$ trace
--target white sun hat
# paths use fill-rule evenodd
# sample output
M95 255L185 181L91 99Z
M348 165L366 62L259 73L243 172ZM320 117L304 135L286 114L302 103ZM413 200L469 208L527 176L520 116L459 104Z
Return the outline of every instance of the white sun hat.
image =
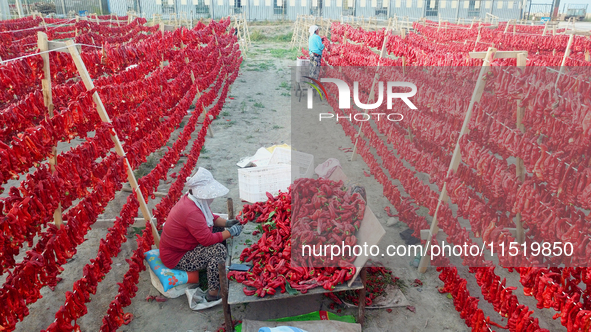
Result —
M210 171L204 168L199 167L197 173L191 177L186 178L185 186L191 190L193 196L199 199L212 199L226 195L230 190L214 179Z
M311 35L315 33L318 29L319 31L319 27L316 25L312 25L309 29L309 31Z

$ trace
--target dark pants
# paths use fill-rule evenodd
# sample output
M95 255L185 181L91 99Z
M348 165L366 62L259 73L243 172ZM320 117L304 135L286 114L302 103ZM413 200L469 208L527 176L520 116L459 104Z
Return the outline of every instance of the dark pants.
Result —
M228 252L224 240L224 242L205 247L206 246L199 245L192 250L185 253L177 265L174 269L189 271L196 271L204 269L207 269L207 278L210 291L220 289L220 286L218 264L220 261L225 263ZM213 233L222 232L225 228L221 227L213 227Z
M310 52L310 65L309 70L310 68L309 76L315 79L318 79L320 70L322 56L321 55L317 55L314 53Z

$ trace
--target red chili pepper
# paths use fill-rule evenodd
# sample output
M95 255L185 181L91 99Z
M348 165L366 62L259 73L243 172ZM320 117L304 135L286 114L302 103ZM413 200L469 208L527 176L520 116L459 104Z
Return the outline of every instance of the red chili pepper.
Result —
M338 260L339 267L323 268L307 268L316 264L310 259L302 266L297 267L290 264L291 255L292 215L304 213L311 217L314 229L302 232L302 240L313 246L332 241L344 241L351 246L357 243L354 233L358 224L356 212L365 208L365 203L357 194L349 195L342 188L342 184L323 179L298 179L294 186L310 195L303 206L297 205L297 211L292 211L293 185L288 193L281 193L276 197L272 197L269 193L267 202L246 205L240 214L242 222L253 221L263 223L263 234L260 239L242 252L241 260L254 262L252 273L259 277L253 278L238 274L228 274L229 278L255 288L254 294L261 297L274 294L279 286L284 293L288 281L291 287L303 293L312 288L321 286L327 289L332 289L341 283L351 279L356 269L348 262L354 260L355 256L345 257Z
M245 294L245 295L250 296L254 295L256 292L256 290L250 290L245 287L244 286L243 290Z

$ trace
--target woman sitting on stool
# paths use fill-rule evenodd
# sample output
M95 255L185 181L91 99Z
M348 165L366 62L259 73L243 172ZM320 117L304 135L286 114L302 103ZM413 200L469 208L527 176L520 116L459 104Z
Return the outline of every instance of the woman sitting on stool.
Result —
M214 198L221 197L227 194L230 190L214 179L209 171L200 167L194 176L187 178L186 185L190 191L180 199L171 210L164 225L160 243L160 257L164 265L168 268L187 271L194 271L201 270L206 268L209 288L206 301L215 301L221 298L219 292L220 286L218 266L218 262L225 262L228 252L224 244L226 239L241 234L242 227L236 219L227 220L213 214L209 208Z

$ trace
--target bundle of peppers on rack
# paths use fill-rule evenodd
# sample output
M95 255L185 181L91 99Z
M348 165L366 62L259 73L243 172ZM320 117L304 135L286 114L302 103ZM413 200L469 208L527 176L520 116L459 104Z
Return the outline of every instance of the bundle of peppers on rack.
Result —
M389 168L394 165L398 164L395 170L390 171L391 175L394 176L401 181L407 191L412 195L410 196L416 199L420 198L421 202L417 204L428 206L432 210L436 206L431 204L437 202L436 195L427 186L422 194L414 190L425 186L419 181L417 184L412 171L408 170L405 166L398 162L396 158L392 158L384 154L385 151L389 153L387 148L374 145L382 141L375 136L370 126L364 126L364 133L374 148L378 151L387 168ZM518 308L520 313L532 313L524 306L519 306L515 298L511 295L509 290L502 288L503 290L500 294L507 294L507 300L502 300L502 298L488 298L488 300L498 302L508 306L510 312L514 312L514 308ZM373 174L376 174L376 178L382 182L383 180L379 170L374 167L375 160L371 156L365 145L364 140L358 142L359 153L369 165ZM487 320L481 319L472 320L467 318L467 324L473 327L474 330L479 330L481 327L487 330L489 325L495 325L487 316ZM438 219L441 219L440 224L443 227L449 223L443 221L453 217L450 210L442 207L439 211ZM355 137L357 131L351 128L349 122L343 120L342 124L346 133L352 137ZM526 320L526 327L536 330L539 329L537 321ZM462 311L467 308L473 306L477 307L477 302L471 301L458 303L462 303ZM404 141L404 134L398 134L400 137L388 139L391 142L395 142ZM456 236L462 234L461 229L456 231L446 231L447 234L456 234ZM462 237L467 241L470 239L464 229L464 234ZM385 129L385 122L378 122L378 128L381 124L382 129ZM508 324L512 330L515 330L515 325ZM518 319L522 316L517 315L511 319ZM411 177L404 175L404 169ZM482 287L490 287L486 284L482 283ZM352 112L352 110L345 110L348 114ZM476 263L476 266L482 266L481 263ZM408 183L409 180L413 180L413 184ZM425 205L425 201L429 201L429 205ZM508 304L508 300L512 300L511 305ZM457 239L453 242L458 241L461 243L463 241ZM488 272L494 274L494 272L489 270ZM479 308L476 312L482 312ZM423 165L427 165L429 163L423 163ZM333 107L337 108L336 103ZM392 126L392 128L399 127L397 126ZM479 316L470 316L474 318ZM413 161L412 157L411 159L406 159ZM456 220L454 224L458 224ZM457 279L449 279L450 281ZM481 324L486 321L486 324ZM467 264L472 265L466 261ZM466 290L461 293L464 294ZM433 241L435 243L434 238Z
M128 323L133 314L123 312L123 308L131 304L131 299L136 295L139 278L139 272L145 269L143 262L144 252L148 251L153 243L151 223L147 222L142 234L138 241L138 248L134 253L129 263L130 269L126 272L122 283L119 283L119 290L118 294L109 306L109 310L105 316L100 331L115 331L123 324ZM214 86L208 92L210 100L214 100L220 90L219 97L215 105L209 109L208 114L216 118L224 105L230 86L238 76L238 71L241 61L240 53L236 37L232 34L232 30L225 32L231 20L227 19L219 22L212 21L206 28L212 32L217 30L223 38L217 38L220 42L219 53L222 57L215 63L223 64L222 69ZM202 147L204 143L208 127L212 120L207 115L198 137L194 142L185 164L180 172L167 197L171 195L174 187L182 189L185 178L191 174L197 162ZM149 176L164 177L163 168L156 168ZM154 188L152 183L150 189L143 188L143 194L149 196ZM169 162L165 159L161 159L161 164ZM157 208L161 206L167 207L161 202ZM193 117L198 117L198 111ZM203 28L203 24L197 26ZM149 183L154 181L145 181Z
M0 323L3 329L12 330L16 322L28 314L26 304L35 302L40 296L40 288L47 285L53 288L58 281L57 275L64 269L60 266L76 252L76 246L81 243L89 227L120 188L126 173L122 158L112 153L105 157L104 153L113 146L109 136L114 129L112 125L100 124L95 137L63 155L74 164L69 165L66 160L58 158L57 174L53 176L45 165L35 175L45 175L44 179L37 177L23 182L23 196L31 194L35 197L44 198L43 187L30 186L31 182L41 185L38 180L44 180L46 185L54 184L63 186L66 179L74 184L71 194L50 186L45 189L60 194L46 206L36 204L47 222L59 202L63 202L65 207L77 197L82 198L82 202L63 215L68 224L59 229L51 225L34 247L14 269L0 292L0 296L5 305L0 311ZM158 72L177 78L179 82L190 82L191 70L198 76L187 93L181 91L187 88L186 83L167 85L179 88L168 98L172 100L178 99L178 105L169 105L165 101L151 107L165 117L165 122L157 121L148 126L150 119L139 117L140 123L134 124L129 121L115 121L115 130L132 133L133 140L129 140L124 147L132 168L137 168L151 152L165 144L172 132L177 128L198 91L211 87L196 106L203 108L215 99L219 91L223 90L218 102L210 111L213 116L218 114L226 97L229 85L236 78L240 62L239 51L235 36L219 37L219 44L211 37L207 47L197 47L201 40L196 40L189 45L200 48L197 53L188 48L170 54L170 64ZM84 269L84 279L74 285L74 292L66 295L67 303L56 315L56 324L50 329L73 330L70 322L85 313L84 303L89 300L89 293L93 293L100 276L109 271L110 259L118 253L123 231L137 213L137 201L133 198L122 212L123 220L115 225L107 239L101 242L96 262ZM136 282L137 272L142 266L143 253L152 243L149 227L142 238L141 248L129 263L134 267L123 283L126 289L132 289ZM143 183L152 183L142 189L145 197L149 197L159 179L163 177L170 166L170 160L161 160L168 166L144 179ZM21 196L11 189L11 197L5 202L23 211L24 205L18 202L27 203L30 198ZM186 65L184 57L200 53L205 57L202 62ZM114 120L124 117L136 108L125 107L120 110L113 110ZM27 240L40 230L40 225L31 224L26 236ZM135 137L137 133L127 129L132 125L145 134ZM211 61L210 57L222 55L224 61ZM199 151L204 139L204 133L197 145ZM58 173L68 167L70 175ZM192 156L193 168L199 153ZM102 79L111 83L119 84L118 80ZM91 194L84 190L89 187L94 187ZM212 86L210 85L219 74L218 81ZM201 131L206 131L210 118ZM152 89L160 93L168 90ZM81 161L91 161L82 166ZM124 306L129 304L121 298ZM189 133L184 136L186 140L190 137ZM180 151L175 151L178 159ZM97 266L101 266L101 271L97 271ZM226 68L220 65L226 62ZM171 158L175 154L166 154ZM173 33L166 33L167 38ZM154 108L163 107L162 111ZM198 34L190 34L196 38ZM137 66L144 69L149 67Z
M505 301L501 295L500 299L496 294L499 294L505 296L511 291L511 287L504 287L504 282L497 282L497 277L483 277L486 276L495 276L493 271L489 269L483 271L482 268L477 268L474 270L482 272L476 276L483 288L483 295L485 293L484 289L499 289L496 291L486 292L494 295L487 297L487 300L494 301L496 309L497 303L503 303L504 306L511 302ZM538 323L527 318L531 313L531 311L527 310L521 306L515 307L515 304L511 304L509 311L513 313L513 317L512 315L508 326L510 330L519 330L527 328L528 329L535 329ZM563 303L563 304L555 306L560 309L562 305L566 305L565 310L568 310L568 313L565 312L562 317L567 317L563 322L562 321L563 325L574 324L568 326L569 330L576 328L575 326L583 327L587 325L580 323L586 321L584 317L587 317L587 312L581 310L577 310L575 306L572 305L572 300L569 300L566 302L561 299L559 303ZM539 111L548 111L548 108L544 109L544 105L540 105L531 110L526 112L526 115L531 117L532 120L547 126L549 121L543 119L542 117L538 116ZM538 174L545 176L544 167L547 167L546 164L551 165L549 162L543 163L543 158L544 151L542 151L542 154L537 154L535 158L530 164L533 169L538 169ZM462 165L459 169L463 180L464 181L470 178L471 185L474 185L474 181L475 177L471 173L470 168L462 167ZM483 188L483 186L492 186L492 191L489 192L493 193L499 189L494 187L500 184L498 183L498 175L495 175L497 178L493 179L486 179L488 180L495 181L487 183L477 182L479 188ZM451 214L448 215L447 211L440 210L438 216L441 226L454 224L446 222L451 216ZM540 280L544 280L542 283L546 289L544 294L553 294L552 289L556 289L556 286L545 286L548 285L552 285L550 282L551 278L547 277L548 278L540 278ZM399 128L397 135L399 137L389 137L389 141L392 142L405 141L404 137L406 129ZM487 238L492 235L493 236L503 236L503 233L498 233L503 229L497 226L493 232L487 228L485 234ZM462 191L465 191L465 189L460 189L456 184L452 185L450 181L448 184L448 192L459 193ZM370 159L366 160L366 156L368 158L370 157L365 155L363 144L361 144L360 153L368 163L372 169L372 173L374 173L373 164L372 166L369 161L374 162ZM500 111L500 108L494 108L493 110L498 112L494 116L505 116L509 115L509 121L511 120L510 118L511 112ZM437 151L438 147L430 147L427 151L432 152L436 152L439 156L439 158L445 159L445 155L441 155L441 151ZM575 145L571 143L567 147L576 147L585 145L583 140L579 140L575 139ZM564 79L566 81L570 80L569 84L574 85L581 85L581 80L573 80L569 77ZM552 180L553 182L549 184L556 190L556 188L560 188L560 178L556 181ZM412 129L414 133L416 129L416 134L423 134L422 128L420 126L416 126ZM539 85L531 84L530 91L526 91L529 96L534 96L531 91L533 87L539 88ZM391 171L391 175L399 179L402 177L400 173L395 171L393 174ZM409 155L405 159L413 162L416 157L416 155ZM550 128L551 130L556 131L556 124L559 122L552 118L548 118L554 122L554 128ZM431 144L431 142L427 142L420 139L416 136L414 141L421 142L422 144L427 143ZM567 294L572 293L572 289L577 289L571 286L569 289L563 288ZM537 202L538 200L543 201L543 199L531 198L529 199L530 203L529 205L531 209L531 201ZM579 181L580 187L585 187L587 181ZM428 165L429 163L427 159L420 162L420 165ZM449 229L445 231L448 234L461 234L455 231L449 231ZM512 138L506 134L501 134L497 136L500 138L507 137ZM506 95L506 92L502 91L498 91L498 95L501 96ZM509 84L505 83L501 83L499 87L512 86ZM429 202L428 206L432 205L429 203L433 202L434 199L425 197ZM349 130L353 137L357 130ZM421 149L425 149L425 145L424 145L414 152L412 153L416 153L416 151L421 151ZM543 271L539 272L533 269L533 273L539 273L540 275L544 273ZM560 109L553 108L551 111L553 112L560 111ZM407 189L407 185L404 185L407 190L414 191L414 188L409 188ZM520 92L510 87L509 92L513 91ZM388 128L385 126L381 126L381 131ZM449 164L449 160L448 162L443 161L444 165L445 166ZM472 215L469 220L477 220ZM560 282L555 281L554 285L560 285ZM397 125L393 125L392 128L396 128L401 127ZM514 298L508 297L509 301L514 301ZM486 169L486 166L482 165L481 171L482 170ZM346 127L346 121L342 123L344 128ZM565 121L571 121L572 117L566 117L569 119ZM580 107L576 109L580 115ZM420 196L415 196L411 193L411 197L422 197ZM367 132L363 131L366 135L371 136ZM540 291L535 294L542 294L542 291ZM404 152L405 149L397 151L400 152ZM377 123L379 128L382 123ZM505 234L505 238L510 238L510 237ZM400 145L398 145L397 149L401 149ZM378 152L383 150L376 148ZM568 308L573 308L574 306L575 310L571 310ZM579 90L587 88L580 87ZM576 229L576 227L569 227L572 229ZM520 309L515 311L514 307ZM436 170L442 167L435 167ZM476 198L473 194L469 194L473 197ZM396 131L390 131L390 133L394 133ZM503 181L503 186L505 186L505 181ZM563 274L566 270L561 270ZM568 279L572 281L572 276ZM545 303L549 302L546 299L544 302ZM536 167L532 166L535 162ZM346 129L346 131L349 135L349 131ZM576 280L573 284L577 284ZM516 324L519 320L520 324ZM510 143L513 140L509 139ZM494 226L494 223L489 224ZM541 298L541 295L536 295ZM523 195L518 194L519 197ZM550 156L546 159L549 160ZM508 187L509 188L515 185L513 185ZM513 111L516 108L515 105ZM382 154L382 160L384 157ZM509 178L506 175L505 178ZM440 176L439 179L443 179ZM546 195L541 197L547 197ZM420 204L424 206L424 203ZM326 57L329 59L331 57ZM578 95L579 97L583 95ZM554 114L557 116L559 114ZM465 193L461 195L466 195ZM514 80L514 78L510 78ZM580 126L580 122L578 125ZM387 164L391 164L390 162ZM449 179L449 181L453 179ZM481 191L480 189L477 191ZM582 118L581 116L578 117ZM511 155L512 153L508 154ZM549 95L552 96L552 94ZM428 107L431 108L431 106ZM554 115L551 116L554 117ZM507 139L504 140L507 141ZM378 178L378 176L375 177ZM454 222L457 223L457 221Z
M3 109L8 104L16 102L18 98L17 97L29 92L32 90L32 86L39 87L43 73L43 61L41 57L37 56L13 61L0 66L0 88L0 105Z
M470 268L471 272L476 272L475 276L479 284L486 299L495 306L495 310L510 318L508 326L510 330L520 330L523 328L532 328L538 324L534 318L533 325L522 325L531 321L526 318L531 315L532 311L524 310L528 308L518 304L511 292L516 287L505 287L505 280L501 281L499 277L495 275L493 268ZM453 234L456 239L461 232L461 230L449 228L447 220L450 216L446 217L440 209L438 217L440 221L439 224L447 234ZM491 240L491 235L495 239L499 236L509 237L502 230L502 228L497 226L493 231L489 226L483 235L483 239L489 243ZM457 194L457 185L452 182L448 182L448 189L450 193ZM552 287L548 287L544 292L546 298L545 303L552 299ZM582 311L576 319L583 319L583 315L587 313ZM570 314L570 323L575 321L574 314ZM416 136L411 145L416 144L420 141ZM561 308L559 302L549 302L555 303L555 308ZM403 134L399 134L399 139L403 139ZM522 263L517 263L508 266L524 264ZM544 287L546 283L537 284ZM542 291L537 293L541 297ZM455 197L451 198L455 203ZM558 281L555 285L561 285ZM457 222L450 224L457 225ZM495 223L490 223L493 227ZM459 244L465 240L460 240ZM402 151L398 150L399 154Z
M451 292L454 297L454 303L457 310L462 313L471 313L461 315L468 326L472 327L472 331L477 331L488 332L492 323L488 317L485 320L483 311L478 306L478 298L472 297L466 287L466 280L460 277L455 273L453 278L446 278L441 280L445 283L445 292ZM401 198L395 187L383 172L367 146L366 146L362 140L358 146L360 154L378 180L384 187L384 193L399 211L400 220L408 220L409 225L415 232L418 235L421 229L427 228L427 223L424 217L419 218L414 211L418 208L408 206L409 201ZM403 164L399 162L395 171L390 170L390 174L402 182L407 192L411 188L416 188L415 195L410 194L413 199L425 196L425 201L436 202L436 198L425 194L432 191L417 179ZM349 135L353 142L356 132L348 121L342 121L345 132ZM434 264L444 266L449 265L449 260L444 257L439 257L434 260ZM455 268L441 267L442 270L449 273L453 273ZM407 174L402 174L400 171L407 169ZM432 243L437 245L437 240L433 238ZM395 159L390 159L387 165L389 165ZM401 204L406 202L406 206Z
M94 127L100 120L93 107L92 92L83 91L67 103L68 110L58 110L52 118L42 117L44 110L40 115L41 120L34 120L35 116L30 114L25 115L33 124L38 123L36 127L28 128L20 137L13 137L10 143L12 147L0 143L0 157L3 161L1 169L2 176L0 180L3 183L18 174L26 171L35 164L49 156L52 148L59 141L68 140L77 136L85 137L87 132L94 130ZM125 104L125 100L121 99L122 95L109 94L103 97L103 102L111 116L120 111L115 107L109 107L113 103L119 104L128 108L134 103ZM123 78L128 79L135 76L141 84L141 79L155 66L146 66L142 65L122 73ZM180 38L167 34L160 44L172 47L180 43ZM169 60L185 60L177 56L183 51L168 51L164 52L152 51L146 54L153 54L166 53ZM103 85L113 82L105 78L98 78L96 84L99 91L105 89ZM153 46L154 40L149 44L142 46L139 50L147 50L149 45ZM169 79L178 75L173 72L164 77ZM79 89L68 89L64 86L63 91L77 92ZM175 61L176 66L172 67L179 71L182 65ZM136 93L143 93L143 89L135 88ZM14 135L14 131L7 131L6 135ZM125 96L134 90L129 87ZM151 56L146 58L151 60L158 57ZM9 119L9 113L2 112ZM117 59L113 59L114 63L120 63ZM164 69L165 74L170 69ZM61 90L56 86L56 92ZM208 48L204 52L212 49Z
M84 296L80 298L67 301L56 314L56 321L46 331L70 331L80 327L75 324L71 327L70 322L75 321L87 312L84 303L90 301L89 294L95 294L98 283L110 269L110 264L112 257L116 257L125 238L119 235L125 234L129 225L133 224L133 219L137 214L138 202L133 194L128 199L128 203L122 208L121 219L117 219L115 225L109 229L106 240L102 240L96 260L85 266L83 278L75 282L73 289ZM185 147L195 126L199 113L197 112L192 117L180 136L173 146L161 160L159 165L167 168L159 167L160 172L152 172L141 179L141 183L157 182L166 176L166 171L177 162L181 152ZM197 103L206 103L214 98L212 94L217 90L213 90L201 98ZM174 126L187 110L179 106ZM185 100L192 100L196 92L196 83ZM152 188L143 188L145 197L149 197L156 188ZM133 260L127 260L130 265L139 270L141 264ZM125 279L123 284L128 284L131 280ZM105 261L109 264L96 264L101 261ZM186 106L187 102L181 103Z
M229 67L219 74L219 78L225 78L217 80L214 90L217 91L221 89L223 93L221 95L220 100L224 100L229 84L233 83L238 74L237 69L240 65L242 61L239 50L235 41L236 37L223 34L214 38L210 37L200 40L206 41L215 46L216 44L216 39L227 46L219 51L222 56L222 60L212 62L221 68L225 68L222 63ZM169 187L168 195L164 197L156 207L154 211L154 216L157 221L157 228L161 228L170 210L182 195L182 191L184 187L184 178L190 176L199 155L199 150L194 150L193 156L189 156L191 162L187 161L178 176L176 181ZM207 127L212 120L210 115L215 119L220 111L223 104L217 104L207 112L203 126ZM204 32L212 31L216 25L228 25L227 20L219 22L213 22ZM204 141L205 137L200 135L198 141ZM205 27L201 24L198 24L196 29ZM154 183L147 183L148 186L154 186ZM199 38L199 34L195 33L195 37ZM211 73L218 74L216 71ZM201 105L202 108L207 105Z
M101 46L106 42L121 44L128 43L136 43L152 34L158 30L158 26L149 27L145 25L147 19L141 18L136 18L130 23L126 22L115 25L108 22L96 22L89 20L82 20L76 23L74 19L66 20L54 20L46 17L44 20L39 19L32 21L27 25L33 25L25 30L9 31L0 31L0 57L4 60L10 59L25 55L34 51L36 47L37 37L37 32L43 32L47 34L49 40L73 39L78 43L89 45ZM93 46L92 48L83 45L83 50L97 50ZM54 24L57 26L46 26L40 25L44 22L47 24Z
M25 239L30 242L37 232L53 218L53 212L59 203L64 208L68 208L74 200L87 195L86 188L96 183L96 179L101 179L114 160L114 155L105 158L108 151L113 145L109 136L113 126L103 123L96 129L96 135L75 148L58 156L57 172L51 176L47 167L40 167L32 176L22 183L18 191L11 190L8 198L3 201L5 210L9 219L16 221L9 223L0 220L0 228L5 230L0 236L0 243L4 243L4 255L0 256L0 273L14 265L14 258ZM191 96L175 108L170 107L182 99L172 98L169 90L180 82L190 82L187 70L180 74L175 70L163 76L177 76L178 82L172 81L162 91L167 98L161 101L158 95L161 91L158 85L151 86L161 76L159 71L141 82L150 85L144 92L154 88L154 93L136 108L119 109L126 112L113 118L113 122L120 135L130 135L122 140L127 148L129 142L143 142L139 139L150 131L156 132L164 124L159 121L149 121L148 108L152 118L175 115L177 125L184 114L180 105L188 103ZM161 138L147 141L153 145L135 145L139 148L129 148L128 156L134 168L140 163L144 155L158 147L153 143L161 141ZM212 82L217 72L214 66L208 76L204 76L196 82L202 90ZM170 66L165 67L164 73L177 66L177 62L171 62ZM67 195L59 194L63 191L52 189L62 187ZM134 105L133 100L129 100L122 105ZM177 94L182 91L181 87L173 90ZM179 58L182 67L186 67L185 62ZM206 73L198 70L194 68L195 73ZM102 162L96 162L97 158L103 158ZM131 88L130 84L124 84L127 88ZM34 205L26 205L30 200ZM207 66L200 69L207 70ZM117 115L114 111L110 115ZM125 102L126 98L120 100ZM27 214L22 214L26 210Z
M308 290L318 287L322 287L327 290L332 290L338 285L351 279L357 273L349 257L339 257L333 262L327 262L323 265L305 260L294 259L299 251L295 249L296 242L308 241L311 246L327 235L325 229L332 229L331 239L325 238L326 243L349 243L352 247L356 242L355 233L363 214L365 203L358 193L350 194L343 187L342 182L336 182L325 179L297 179L287 192L274 196L268 193L266 202L244 206L238 217L242 224L252 221L259 223L262 235L258 242L243 250L239 259L244 262L253 262L253 269L248 272L229 271L228 278L245 285L243 290L246 295L262 297L275 294L278 287L283 294L290 288L305 294ZM300 231L295 228L296 224L302 225ZM338 209L340 217L336 217ZM307 231L314 229L312 233Z

